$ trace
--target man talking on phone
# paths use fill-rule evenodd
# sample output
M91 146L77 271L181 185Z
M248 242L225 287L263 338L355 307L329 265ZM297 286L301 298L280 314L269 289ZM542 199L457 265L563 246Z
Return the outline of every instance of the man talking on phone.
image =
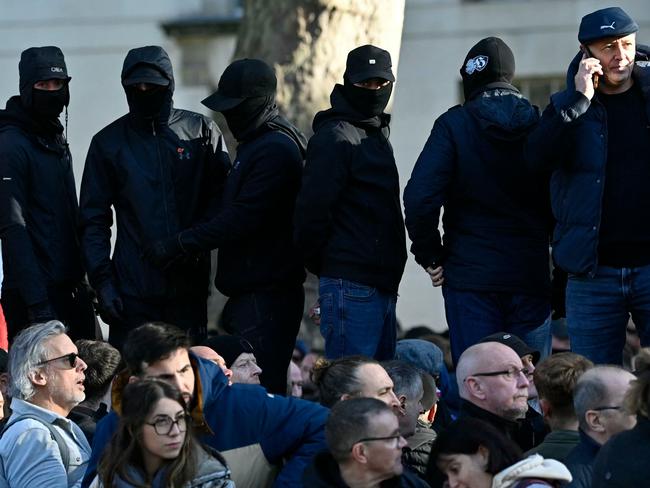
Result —
M567 319L572 350L598 363L621 364L627 323L631 316L639 332L642 346L650 346L650 190L650 140L648 114L650 110L650 65L647 52L636 45L637 23L618 6L595 11L583 17L578 34L580 51L569 65L566 90L553 95L538 127L529 137L526 156L530 165L538 169L554 169L551 185L553 212L557 222L553 242L553 257L556 265L569 273L566 295Z

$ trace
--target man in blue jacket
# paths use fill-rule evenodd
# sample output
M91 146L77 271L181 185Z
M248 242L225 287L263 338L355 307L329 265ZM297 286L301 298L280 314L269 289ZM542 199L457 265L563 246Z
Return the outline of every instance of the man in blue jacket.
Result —
M238 488L267 486L276 469L281 468L273 483L274 487L300 487L303 471L316 453L326 448L323 428L328 415L328 409L311 402L268 394L265 389L256 385L228 384L228 380L219 367L211 361L202 359L188 351L189 343L186 335L174 326L161 323L149 323L133 329L124 345L123 356L127 369L115 382L113 389L113 411L98 423L93 443L93 450L83 485L88 487L95 475L100 458L117 427L119 419L121 393L126 383L148 378L161 379L177 387L190 407L194 425L205 443L221 452L226 458Z
M650 140L648 133L650 106L650 70L647 53L636 51L637 24L619 7L597 10L582 18L578 35L581 50L568 68L567 89L552 96L539 125L529 138L527 157L532 167L543 169L554 169L551 186L553 212L557 221L553 241L553 257L556 264L569 274L566 296L567 321L572 350L587 357L596 363L621 364L628 320L631 316L639 332L642 346L650 345L650 170Z
M526 167L524 157L525 138L539 120L538 110L529 103L512 84L515 67L514 54L500 38L487 37L471 48L461 66L465 103L452 108L436 120L430 136L416 163L404 193L406 224L412 243L411 250L416 260L429 274L434 286L442 286L453 357L455 364L464 350L484 337L503 331L517 335L544 357L550 352L550 280L548 251L550 219L548 196L548 178L539 176ZM443 206L444 245L438 230L440 211Z

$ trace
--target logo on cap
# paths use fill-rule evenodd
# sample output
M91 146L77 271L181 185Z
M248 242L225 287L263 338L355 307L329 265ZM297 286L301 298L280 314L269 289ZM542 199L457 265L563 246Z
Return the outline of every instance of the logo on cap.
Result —
M63 68L59 67L52 67L50 68L51 72L58 73L63 73Z
M374 64L372 65L376 64L376 60L374 59L369 59L369 64Z
M615 28L615 21L610 24L612 25L601 25L600 28L602 30L606 29L610 29L614 30Z
M484 55L480 55L475 57L468 60L465 66L465 70L467 74L471 75L477 71L481 71L487 66L489 57Z

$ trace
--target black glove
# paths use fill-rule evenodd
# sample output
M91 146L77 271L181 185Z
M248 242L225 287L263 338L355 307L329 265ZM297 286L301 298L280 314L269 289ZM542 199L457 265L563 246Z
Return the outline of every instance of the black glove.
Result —
M111 282L100 288L98 293L100 316L108 323L123 320L122 311L123 313L123 304L119 294Z
M27 315L29 324L41 323L47 322L51 320L55 320L56 318L55 314L47 300L45 300L27 308Z
M143 252L143 257L147 260L159 267L165 270L178 260L183 258L185 253L180 241L180 234L179 234L169 238L159 240L150 245L146 246Z

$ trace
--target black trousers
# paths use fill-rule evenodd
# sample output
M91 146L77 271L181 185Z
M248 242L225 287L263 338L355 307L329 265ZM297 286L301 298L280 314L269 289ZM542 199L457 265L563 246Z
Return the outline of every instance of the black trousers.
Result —
M259 366L262 370L261 383L271 393L287 395L287 372L302 318L304 303L304 290L301 284L296 286L279 290L260 291L229 297L222 314L222 326L228 332L243 337L251 343Z
M95 339L96 319L93 307L87 289L83 286L75 287L62 285L48 287L48 299L57 319L68 327L68 334L73 341L79 339ZM1 301L7 324L9 342L11 343L16 335L30 324L28 320L27 307L18 289L3 289Z

